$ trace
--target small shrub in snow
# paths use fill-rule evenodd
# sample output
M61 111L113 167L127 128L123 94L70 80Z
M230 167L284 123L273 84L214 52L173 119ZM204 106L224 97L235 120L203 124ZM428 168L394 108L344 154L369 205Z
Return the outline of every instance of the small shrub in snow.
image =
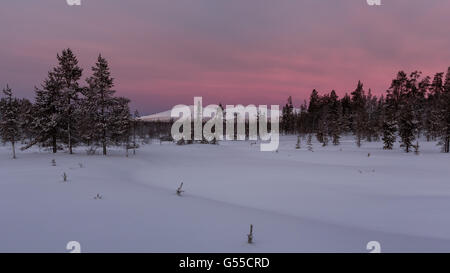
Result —
M176 193L178 196L182 196L181 195L184 191L183 189L182 191L183 181L177 189Z
M78 164L80 168L83 168L84 167L82 163L80 163Z
M253 226L251 223L250 228L250 233L246 236L248 236L248 243L251 244L253 243Z
M97 200L104 198L102 196L102 194L101 196L98 192L97 195L93 198Z
M51 159L53 160L51 162L52 166L56 166L56 163L55 159Z
M67 175L64 171L63 176L63 181L66 182L67 182Z

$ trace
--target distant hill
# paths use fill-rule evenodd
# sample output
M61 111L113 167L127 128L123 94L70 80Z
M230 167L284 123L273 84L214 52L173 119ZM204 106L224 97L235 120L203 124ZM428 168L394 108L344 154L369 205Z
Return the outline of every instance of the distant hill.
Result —
M172 119L178 119L176 118L172 118L171 115L171 111L173 110L167 110L165 111L153 114L140 117L140 120L147 121L169 121ZM193 105L189 106L189 107L191 111L191 117L193 120L194 116L194 107ZM294 108L294 111L298 113L301 110L298 108ZM268 109L268 116L270 119L270 109ZM282 111L280 108L280 116L281 118ZM209 118L205 118L203 119L207 119ZM226 111L227 110L223 111L226 112ZM248 117L245 118L248 119Z

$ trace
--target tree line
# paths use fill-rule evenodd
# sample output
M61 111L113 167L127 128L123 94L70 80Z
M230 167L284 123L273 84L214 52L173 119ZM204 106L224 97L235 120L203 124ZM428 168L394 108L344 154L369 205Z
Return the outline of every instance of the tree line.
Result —
M339 98L334 90L327 94L321 95L314 89L310 96L309 103L305 102L296 110L290 96L287 103L283 108L280 130L286 134L314 134L324 147L330 143L338 145L343 134L353 134L359 147L363 140L370 141L382 140L384 144L384 149L393 149L395 143L398 139L406 152L419 149L419 138L424 135L428 141L438 140L443 152L449 153L450 149L450 67L446 73L436 73L433 78L423 77L421 72L415 71L408 75L403 71L398 72L385 94L378 97L373 95L370 89L366 92L360 80L354 91Z
M71 49L64 49L61 54L57 54L57 65L49 71L40 87L35 87L35 102L14 97L12 90L8 85L3 89L3 96L0 100L0 137L3 142L11 142L14 159L16 143L26 144L20 149L26 149L34 145L51 148L54 153L66 147L71 154L74 146L83 145L101 149L103 154L107 155L107 146L125 146L128 154L128 148L137 148L136 135L143 139L169 134L172 122L139 122L137 110L132 116L129 106L129 98L115 96L114 83L107 60L101 54L92 68L91 76L87 77L84 85L80 84L83 73L74 54ZM428 141L437 140L443 152L450 153L450 66L447 73L436 73L433 78L423 76L418 70L409 74L399 71L387 91L379 97L373 95L370 89L366 92L360 80L354 91L340 98L334 90L327 94L321 95L314 89L308 101L295 108L291 96L283 108L281 116L280 132L287 134L308 135L309 140L313 134L323 146L331 144L339 145L341 136L345 134L354 134L357 146L361 146L363 141L383 141L385 149L392 149L398 138L406 153L419 148L419 138L424 135Z
M72 155L73 147L80 144L85 144L91 147L101 147L103 155L107 155L107 147L111 145L125 145L127 152L130 147L130 136L136 122L130 112L128 98L115 96L114 83L107 60L100 55L92 68L92 75L86 78L84 85L79 84L83 74L83 69L79 67L77 58L71 49L64 49L57 57L58 64L48 72L47 78L43 82L40 87L35 87L35 99L33 103L26 99L19 99L14 97L11 89L8 85L3 90L3 96L0 101L0 136L3 142L10 142L13 149L13 158L15 158L15 147L18 142L26 144L21 149L26 149L34 145L38 145L51 148L54 154L65 146Z

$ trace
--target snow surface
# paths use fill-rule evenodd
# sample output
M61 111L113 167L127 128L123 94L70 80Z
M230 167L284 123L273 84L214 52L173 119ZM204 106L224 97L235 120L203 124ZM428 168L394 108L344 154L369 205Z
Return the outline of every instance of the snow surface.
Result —
M295 150L296 136L281 137L279 152L259 152L259 146L247 141L222 142L218 145L205 145L199 144L180 146L169 143L145 145L136 154L126 158L123 150L114 150L107 158L100 155L88 156L80 146L74 156L63 152L54 155L47 151L36 149L18 153L18 159L11 160L9 146L0 147L0 252L67 252L66 245L69 241L80 241L82 252L367 252L366 245L368 241L380 241L382 252L415 251L450 252L450 180L449 155L440 153L434 142L421 142L421 155L406 154L397 147L394 151L383 151L381 143L366 143L360 148L355 147L353 139L346 138L340 146L321 147L314 142L314 152L308 151L304 140L300 150ZM246 242L250 223L254 225L254 245ZM174 192L182 181L185 192L181 197ZM61 177L65 171L69 181L65 183ZM93 199L99 193L103 199ZM51 159L56 160L56 166L52 166Z

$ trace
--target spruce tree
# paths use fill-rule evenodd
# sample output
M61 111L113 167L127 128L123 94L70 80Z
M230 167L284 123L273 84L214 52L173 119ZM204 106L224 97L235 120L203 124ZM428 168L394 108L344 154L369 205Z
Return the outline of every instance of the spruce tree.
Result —
M16 141L20 139L20 107L19 100L13 97L11 88L7 84L7 87L3 89L4 98L1 99L0 104L0 136L3 142L10 142L12 146L13 159L16 159L15 145Z
M320 97L317 91L314 89L311 94L309 102L308 111L309 120L308 124L311 129L311 132L315 132L318 126L319 111L320 105Z
M418 80L420 73L414 71L406 81L401 83L400 88L400 100L398 118L398 127L399 135L401 139L401 147L404 147L406 152L410 152L411 147L413 147L413 143L416 138L418 123L416 119L415 110L414 106L416 93L418 88L417 86Z
M393 146L396 140L397 122L398 113L399 109L401 93L402 86L404 86L407 79L406 75L403 71L399 71L395 79L393 79L390 87L387 91L386 100L384 108L383 134L382 139L384 143L384 149L393 149Z
M440 132L439 134L440 140L439 144L442 145L442 151L446 153L450 153L450 68L449 66L445 79L445 84L444 82L442 97L439 104L440 111L442 119L441 120Z
M96 64L92 67L93 75L86 80L89 86L86 94L87 102L86 102L91 112L93 128L90 129L95 132L92 137L100 142L102 149L103 155L107 155L107 147L111 141L111 135L107 132L114 129L112 125L114 123L113 108L116 106L117 102L113 96L115 92L112 88L114 86L107 60L100 55L99 55Z
M384 144L383 149L391 150L393 147L396 140L396 130L395 121L390 117L383 122L383 135L382 139Z
M398 123L398 127L399 135L401 139L401 147L404 147L406 152L408 153L413 145L413 141L415 140L415 131L416 127L413 121L414 117L413 111L411 105L407 103L401 104L399 115Z
M335 91L333 89L329 97L328 118L329 116L329 133L332 138L332 141L333 145L339 145L342 125L342 106Z
M58 66L53 69L53 73L59 77L61 81L62 108L63 120L67 136L67 141L70 154L74 153L72 149L74 140L74 136L76 132L77 116L76 108L79 92L80 94L80 88L78 82L82 75L82 69L78 65L78 60L70 48L62 51L61 55L57 53Z
M428 95L426 100L425 119L425 126L427 133L427 137L429 140L433 139L433 140L437 138L439 134L442 120L441 104L442 100L443 86L443 73L436 73L431 84L429 88Z
M293 105L292 98L290 95L287 102L287 104L283 107L282 112L282 117L283 131L287 134L289 134L293 132L294 128L294 109Z
M131 121L132 123L131 116L129 106L129 99L121 97L117 97L112 100L113 103L111 111L111 115L109 119L108 125L108 130L110 134L112 142L119 146L124 145L126 149L127 157L128 155L128 150L130 147L130 141Z
M62 86L61 80L56 74L49 72L47 77L41 87L42 88L35 88L36 96L34 109L34 117L32 123L32 129L35 139L22 149L28 148L37 143L39 143L45 146L48 145L52 146L53 153L57 153L57 141L61 138L62 132L61 128L63 123L63 118L61 84Z
M352 106L352 112L353 130L356 137L356 142L358 147L360 147L362 139L367 128L367 115L365 106L366 104L366 98L362 83L358 80L357 88L351 93L352 97L351 96Z

